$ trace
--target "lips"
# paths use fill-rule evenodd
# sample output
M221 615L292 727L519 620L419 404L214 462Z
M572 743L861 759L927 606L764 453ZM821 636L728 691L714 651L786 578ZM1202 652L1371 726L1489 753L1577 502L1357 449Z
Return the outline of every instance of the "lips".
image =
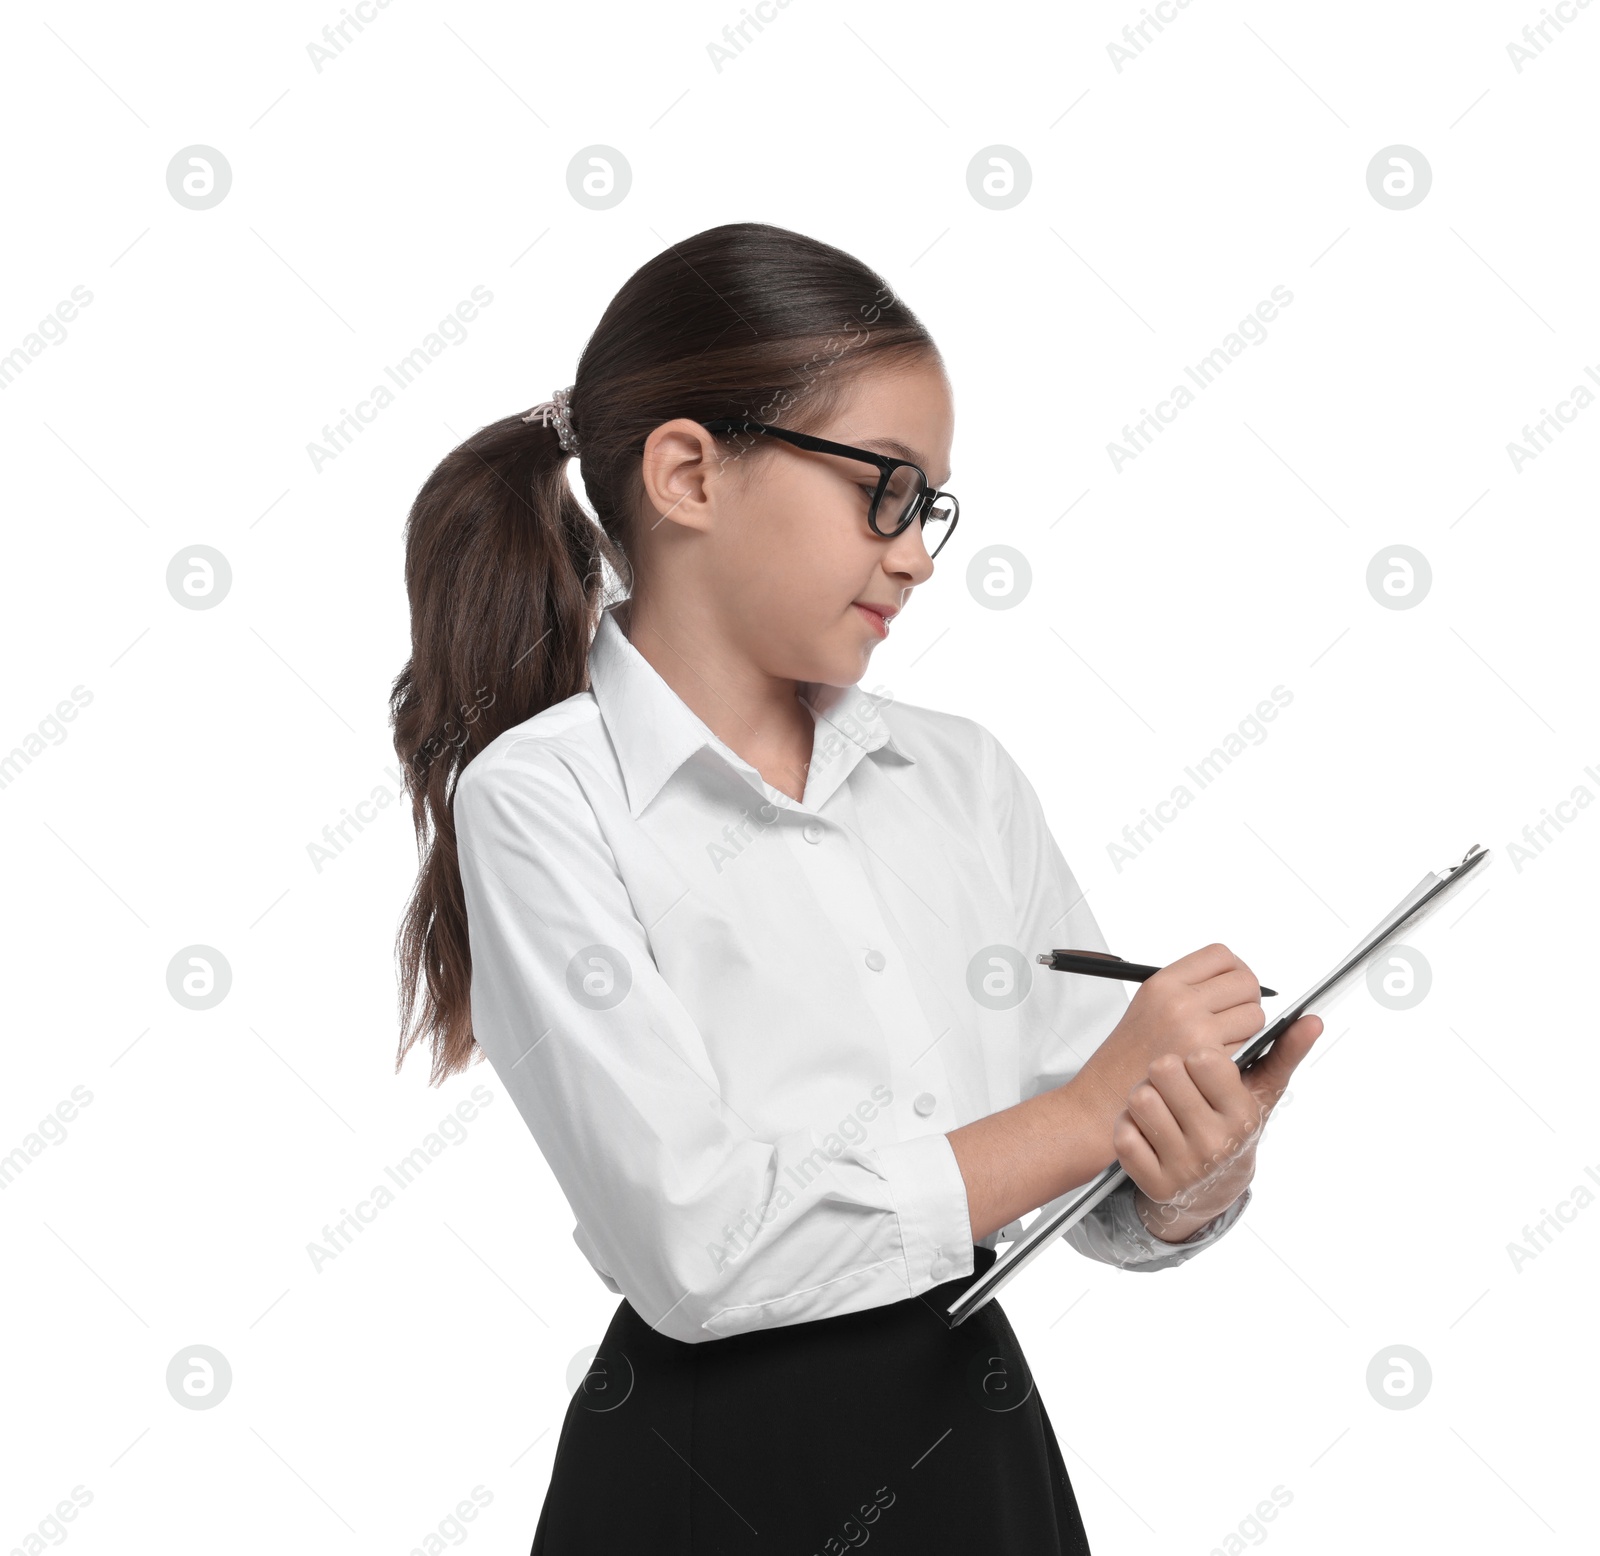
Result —
M895 607L873 605L863 602L853 602L874 625L882 637L887 637L889 629L888 622L898 613Z

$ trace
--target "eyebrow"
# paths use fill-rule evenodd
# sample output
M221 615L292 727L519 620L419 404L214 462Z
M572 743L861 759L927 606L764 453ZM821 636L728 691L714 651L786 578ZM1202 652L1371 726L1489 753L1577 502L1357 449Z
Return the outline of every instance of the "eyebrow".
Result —
M907 460L916 465L926 473L928 469L928 464L920 453L896 439L887 437L865 439L858 446L880 451L895 457Z

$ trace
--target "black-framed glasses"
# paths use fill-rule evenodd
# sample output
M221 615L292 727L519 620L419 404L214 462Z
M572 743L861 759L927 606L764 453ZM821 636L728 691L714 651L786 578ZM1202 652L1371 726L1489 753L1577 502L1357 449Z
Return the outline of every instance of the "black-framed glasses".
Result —
M913 463L872 451L777 427L748 418L720 418L700 424L710 431L721 434L744 432L775 437L800 448L854 460L877 468L878 476L868 512L869 526L882 538L894 538L920 517L922 534L931 559L937 556L957 527L960 504L952 494L931 488L924 472Z

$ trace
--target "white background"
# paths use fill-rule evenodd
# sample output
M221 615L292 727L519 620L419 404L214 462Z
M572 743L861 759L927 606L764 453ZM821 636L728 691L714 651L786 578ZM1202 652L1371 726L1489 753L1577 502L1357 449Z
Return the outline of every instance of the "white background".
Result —
M486 1555L529 1547L571 1382L617 1305L572 1245L570 1212L488 1065L431 1090L420 1050L396 1077L394 934L415 867L409 819L392 805L319 872L307 847L393 775L385 696L409 651L400 526L420 481L462 436L569 383L587 333L628 274L667 244L722 221L764 219L840 244L882 272L931 328L953 375L962 526L866 679L988 724L1031 775L1114 951L1158 963L1222 939L1283 993L1295 994L1414 884L1479 841L1496 851L1484 884L1418 935L1432 988L1401 1012L1358 990L1338 1006L1261 1148L1253 1207L1222 1246L1149 1279L1054 1250L1003 1302L1033 1364L1098 1552L1576 1551L1590 1525L1598 1210L1571 1197L1599 1161L1588 883L1600 830L1590 804L1518 860L1509 847L1600 768L1591 675L1597 407L1518 470L1507 446L1597 369L1594 91L1600 6L1581 11L1519 72L1507 53L1538 5L1278 8L1196 0L1118 70L1108 52L1139 4L927 8L794 0L719 71L707 51L742 6L524 7L394 0L318 70L306 48L340 12L334 5L16 6L4 13L7 257L0 354L81 285L94 300L0 391L8 499L3 752L46 734L1 788L11 1050L0 1108L6 1272L2 1547L404 1553L436 1533ZM462 340L320 472L306 447L478 285L494 296ZM493 1100L421 1178L319 1274L306 1248L480 1085ZM1140 456L1116 469L1106 447L1281 284L1294 301ZM1279 685L1293 698L1260 740L1120 868L1108 848ZM165 1384L169 1361L203 1344L228 1359L232 1389L215 1409L180 1409ZM196 143L222 152L234 181L220 204L192 211L167 191L168 162ZM203 544L228 559L232 589L215 609L184 609L167 589L168 564ZM1369 1362L1400 1344L1427 1358L1432 1388L1412 1409L1385 1409L1367 1388ZM229 996L197 1012L168 994L168 963L196 943L226 957ZM630 194L599 212L568 194L568 163L596 143L627 159ZM1368 163L1396 143L1427 159L1432 190L1402 211L1368 192ZM995 144L1027 160L1028 197L996 211L968 193L968 163ZM1007 610L985 608L967 579L999 543L1028 559L1032 589ZM1389 609L1367 587L1368 565L1400 545L1428 560L1426 597ZM1563 1203L1572 1221L1518 1270L1507 1246ZM35 1156L29 1137L81 1085L93 1099ZM447 1522L476 1485L493 1498L472 1524ZM76 1485L93 1498L70 1524L48 1522ZM1272 1523L1248 1523L1276 1485L1290 1498ZM90 697L69 725L49 721L76 686Z

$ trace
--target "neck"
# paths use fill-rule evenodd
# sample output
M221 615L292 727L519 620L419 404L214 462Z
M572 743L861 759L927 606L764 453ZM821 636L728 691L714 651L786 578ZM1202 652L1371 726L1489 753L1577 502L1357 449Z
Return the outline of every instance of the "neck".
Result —
M802 799L813 747L815 724L812 714L800 700L801 682L764 672L708 612L666 608L649 597L636 594L615 610L616 622L632 645L692 712L735 753L756 768L769 784L796 799Z

